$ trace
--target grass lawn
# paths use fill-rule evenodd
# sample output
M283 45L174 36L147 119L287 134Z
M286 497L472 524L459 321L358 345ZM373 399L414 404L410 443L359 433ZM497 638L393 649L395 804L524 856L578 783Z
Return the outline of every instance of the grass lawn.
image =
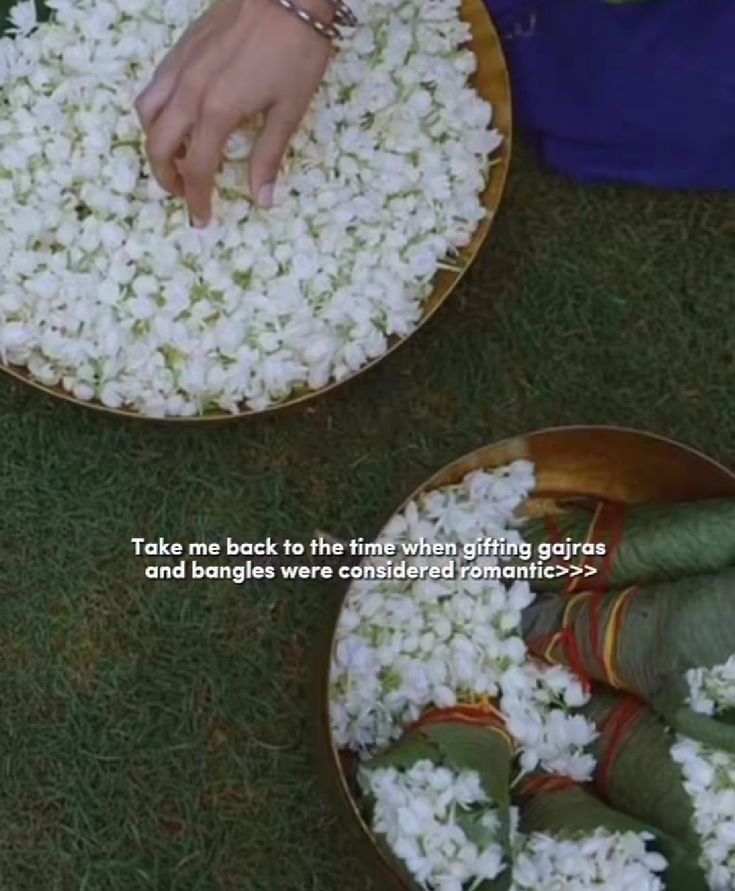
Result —
M0 886L11 891L365 891L371 887L319 788L309 756L310 722L305 696L311 641L325 621L332 591L308 584L145 583L130 537L159 534L177 540L311 536L319 528L338 536L371 535L406 493L446 462L486 442L553 424L612 423L645 428L702 448L721 461L735 465L735 326L735 203L728 198L653 194L635 190L580 189L539 170L521 151L491 243L460 291L410 344L339 394L279 417L209 429L118 423L0 381Z

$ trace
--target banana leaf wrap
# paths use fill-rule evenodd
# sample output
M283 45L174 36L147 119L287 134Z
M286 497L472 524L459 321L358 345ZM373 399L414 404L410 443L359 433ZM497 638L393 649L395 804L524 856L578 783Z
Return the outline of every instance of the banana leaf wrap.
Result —
M597 791L609 805L650 825L654 825L683 842L698 860L701 855L700 839L694 828L694 809L691 797L685 788L680 768L671 757L671 747L676 740L659 717L639 698L597 686L588 704L581 710L585 717L596 725L599 735L590 748L597 761L594 780Z
M727 569L715 575L702 575L671 582L629 587L621 591L587 591L569 596L545 592L523 612L523 630L528 647L536 655L552 663L570 667L584 679L601 681L616 689L634 694L644 700L674 729L706 744L735 754L735 715L732 711L711 717L694 713L687 704L689 693L686 677L687 670L698 667L710 668L726 661L735 651L735 569Z
M520 828L523 833L542 833L560 838L574 838L602 829L617 833L630 832L651 834L654 838L648 845L667 859L668 867L664 875L666 891L708 891L708 883L696 859L681 841L654 826L611 808L585 787L568 778L548 775L538 772L526 778L517 788L514 798L520 809Z
M553 590L571 593L581 590L622 588L630 585L673 580L686 576L714 573L735 565L735 499L709 500L685 503L626 505L621 503L570 499L556 502L556 508L545 515L525 521L521 529L524 540L535 546L567 542L605 545L606 555L582 554L573 556L566 562L556 561L570 569L597 568L597 574L586 577L582 573L535 581L537 590Z
M471 706L431 710L407 730L397 742L365 763L362 768L369 770L384 768L408 769L419 761L428 760L457 772L474 771L479 775L481 784L499 821L499 829L492 833L480 821L488 807L479 803L456 814L456 821L469 839L481 848L491 843L499 844L503 849L506 868L495 880L484 880L473 888L477 891L506 891L510 888L512 876L511 809L510 784L515 745L506 730L501 714L492 708ZM375 837L387 859L412 885L416 883L401 860L393 853L386 839L376 832ZM374 804L367 794L363 799L364 810L370 816Z

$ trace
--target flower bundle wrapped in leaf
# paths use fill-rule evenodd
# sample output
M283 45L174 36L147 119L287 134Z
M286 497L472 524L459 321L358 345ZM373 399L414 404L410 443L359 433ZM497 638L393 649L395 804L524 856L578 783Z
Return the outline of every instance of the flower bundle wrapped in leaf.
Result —
M672 757L680 767L687 792L691 797L695 814L695 827L699 837L702 851L702 864L706 870L711 891L732 891L735 881L735 755L712 749L691 740L680 738L672 748Z
M691 798L694 814L694 825L702 848L702 862L707 872L712 891L733 891L735 871L735 755L681 736L671 750L671 757L680 768L685 790ZM726 720L731 719L735 705L735 655L725 663L708 669L699 667L688 672L689 700L692 711L707 716L720 716Z
M557 556L571 568L594 567L597 575L572 574L553 579L541 578L534 585L540 590L564 590L567 594L583 589L623 588L635 583L646 583L671 580L690 575L713 573L735 565L735 499L705 500L688 503L627 505L616 502L571 499L559 502L543 516L530 519L521 527L524 540L532 544L543 561Z
M671 754L674 737L656 714L641 699L597 686L583 713L597 726L599 734L590 748L596 759L595 784L598 792L611 806L648 824L656 826L683 842L697 860L701 853L699 838L694 827L694 806L682 780L681 771Z
M395 866L429 891L462 891L463 887L479 891L505 891L510 885L511 839L510 784L513 744L500 715L493 709L459 708L430 711L403 735L399 741L361 766L358 776L372 830Z
M641 891L706 891L707 885L694 857L679 840L652 826L611 808L582 786L567 778L537 773L524 781L516 790L521 810L520 829L528 837L520 846L515 858L513 891L548 891L553 888L563 888L568 891L599 886L611 891L634 889ZM555 875L549 875L549 847L554 853L558 866Z
M702 575L670 582L630 587L621 591L585 591L569 596L546 592L524 611L524 635L531 651L552 663L569 666L584 678L602 681L615 688L635 694L646 701L673 727L688 736L727 751L735 752L735 725L732 711L710 716L696 713L691 707L687 676L690 669L725 662L735 651L735 568L713 575Z

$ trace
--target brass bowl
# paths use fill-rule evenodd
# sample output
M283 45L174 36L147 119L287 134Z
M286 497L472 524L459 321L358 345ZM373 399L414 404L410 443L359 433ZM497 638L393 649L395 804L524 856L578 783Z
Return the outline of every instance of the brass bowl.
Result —
M538 485L535 493L540 499L576 495L615 500L627 503L687 501L719 497L735 497L735 474L698 451L663 437L628 429L609 427L563 427L543 430L483 447L445 466L415 490L395 511L400 511L412 500L430 490L459 483L470 471L499 467L518 459L527 459L535 463ZM336 750L331 736L329 718L329 676L335 631L348 584L337 599L328 637L317 654L313 691L317 728L317 759L326 784L341 817L340 825L345 824L353 831L356 846L381 891L417 891L417 886L405 878L376 843L351 793L346 771L352 758Z
M334 390L373 367L407 340L429 320L455 289L469 268L489 234L504 191L511 157L512 119L509 76L499 37L482 0L462 0L461 17L471 25L472 36L469 45L477 58L477 69L471 81L478 93L493 106L493 124L503 135L503 143L493 157L491 175L481 200L488 213L476 231L470 244L462 250L458 259L459 271L441 270L435 277L433 290L426 302L421 319L411 335L392 338L386 351L340 381L334 381L316 390L302 389L281 402L262 410L245 409L237 414L217 410L191 417L174 417L152 418L134 410L108 408L98 401L81 401L59 386L46 386L33 379L24 367L0 363L0 369L22 383L47 394L91 409L129 419L190 423L206 421L225 421L268 414L298 405Z

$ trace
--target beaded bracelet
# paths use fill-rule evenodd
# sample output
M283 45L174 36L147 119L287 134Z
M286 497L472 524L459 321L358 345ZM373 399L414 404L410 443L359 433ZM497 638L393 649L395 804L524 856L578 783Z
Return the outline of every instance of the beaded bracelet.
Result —
M283 8L306 24L310 25L319 34L327 39L334 40L340 36L340 32L335 24L322 22L306 10L298 5L292 0L275 0ZM343 0L328 0L334 11L334 21L338 24L352 27L357 24L357 20L352 11Z
M335 20L339 24L349 27L353 27L357 25L357 18L349 6L342 0L328 0L334 11Z

